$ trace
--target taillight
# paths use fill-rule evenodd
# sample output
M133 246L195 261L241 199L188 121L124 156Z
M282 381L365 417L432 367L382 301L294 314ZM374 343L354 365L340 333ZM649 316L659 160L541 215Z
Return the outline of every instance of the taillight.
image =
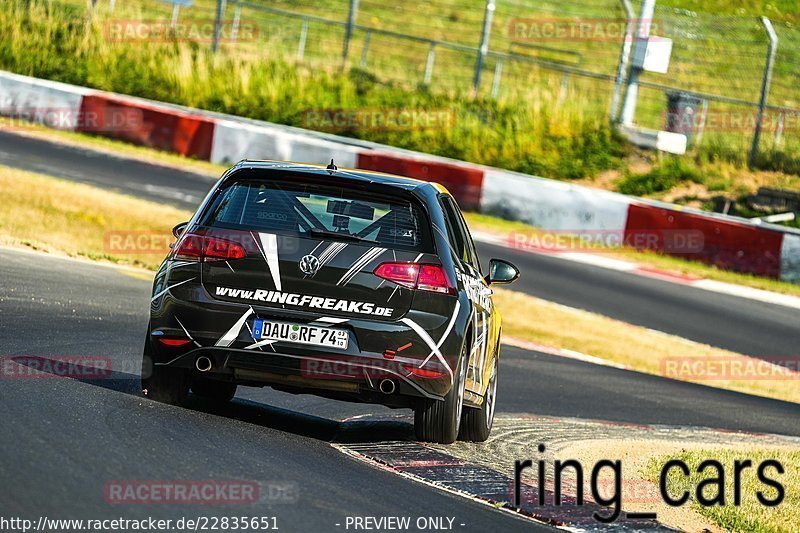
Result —
M193 261L208 261L240 259L245 257L246 253L243 247L239 244L232 241L211 237L192 234L186 234L175 248L174 259Z
M420 265L419 275L417 281L417 289L443 293L449 293L451 288L449 284L443 268L439 265Z
M374 270L374 274L379 277L409 288L415 288L419 270L419 265L412 263L383 263Z
M159 337L158 340L164 345L171 347L175 347L182 346L187 344L192 341L186 338L178 337Z
M449 281L444 269L441 265L410 263L400 262L381 263L374 271L374 275L408 288L449 294L455 294L455 289Z

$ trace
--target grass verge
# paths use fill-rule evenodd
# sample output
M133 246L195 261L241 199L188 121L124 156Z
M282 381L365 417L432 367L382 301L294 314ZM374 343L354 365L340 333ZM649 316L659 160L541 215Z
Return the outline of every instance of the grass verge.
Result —
M40 250L153 269L157 268L166 252L172 226L189 218L191 214L185 211L84 185L0 166L0 187L5 193L5 200L0 206L0 243L24 246ZM661 357L726 357L748 359L742 356L621 322L598 315L554 304L528 295L496 289L496 302L504 317L504 331L507 335L524 340L588 353L644 372L659 374ZM800 403L800 390L794 380L714 381L713 386Z
M732 367L747 369L758 363L755 359L739 354L613 319L594 313L565 306L513 291L495 288L495 303L503 316L503 336L580 352L623 365L637 371L765 397L800 403L799 375L788 370L775 368L775 374L769 379L705 379L700 373L705 362L724 362ZM697 361L702 367L690 370L688 365Z
M502 71L502 92L491 98L488 80L500 63L487 61L484 88L472 95L474 55L437 49L433 82L424 82L421 76L427 69L428 43L399 42L360 31L355 33L349 66L339 70L341 29L311 23L302 60L298 60L299 20L244 7L242 22L258 31L233 43L224 43L215 56L207 43L182 39L113 38L109 30L126 20L169 21L169 7L153 0L132 0L116 7L113 13L98 5L90 14L84 1L12 0L0 17L0 67L16 72L165 101L313 129L309 116L323 111L340 110L367 112L378 110L447 111L447 126L396 128L367 123L315 128L416 150L559 179L592 179L610 171L625 177L619 187L656 193L718 170L720 161L731 163L737 172L732 179L709 183L709 188L733 186L744 168L750 132L705 132L706 141L685 159L688 174L676 174L669 164L644 173L632 171L630 146L607 124L611 82L563 74L525 61L507 61ZM402 29L419 37L443 39L473 46L483 18L482 5L471 0L455 0L450 7L415 1L403 7L361 4L358 23L379 29ZM681 68L681 62L697 56L693 48L677 51L674 68L682 86L720 88L719 79L731 96L754 97L764 68L760 59L731 65L720 61L732 54L715 53L709 69ZM564 7L557 2L498 3L492 47L499 52L520 43L505 28L520 17L552 17ZM618 44L588 39L554 43L558 57L592 58L591 67L610 75L617 70ZM799 143L788 128L781 141L764 142L758 168L798 174ZM796 102L791 83L796 49L793 38L783 39L771 95L772 104L789 106ZM342 20L347 16L342 1L304 2L281 0L270 6ZM662 127L665 101L659 90L648 97L643 92L640 109L641 124ZM214 19L216 2L201 0L180 19L208 24ZM619 3L608 0L579 9L586 17L607 17L620 9ZM744 57L763 57L759 42L744 44L722 37L720 42ZM794 18L787 0L751 7L751 11ZM697 23L681 10L674 24ZM676 0L674 5L698 7L697 2ZM713 113L733 113L715 103ZM783 31L788 35L796 34L788 20ZM728 20L751 26L752 19ZM730 77L731 67L742 75ZM548 57L532 52L540 60Z
M43 251L64 253L72 256L155 269L163 259L170 241L171 229L176 223L190 219L191 213L173 208L84 185L0 166L0 188L4 193L4 200L0 205L0 243L24 246Z
M688 465L691 473L688 477L682 475L677 469L673 469L667 479L667 485L670 495L677 496L687 490L691 495L691 508L726 530L734 532L763 533L788 533L797 531L797 525L800 521L800 451L794 450L694 450L650 460L645 472L650 481L658 482L661 467L670 459L679 459ZM701 506L694 495L695 489L702 480L717 476L715 468L707 468L703 474L697 473L698 464L707 459L715 459L723 465L727 475L724 482L726 499L723 506ZM769 459L778 460L785 470L783 475L777 474L774 468L767 469L766 473L770 478L779 480L785 491L785 499L780 505L773 507L763 506L757 499L756 493L762 492L764 497L773 500L777 495L776 490L761 483L758 479L756 469L761 462ZM754 467L744 470L741 479L742 505L734 505L732 500L734 460L751 460ZM713 497L719 492L715 484L706 487L704 497Z

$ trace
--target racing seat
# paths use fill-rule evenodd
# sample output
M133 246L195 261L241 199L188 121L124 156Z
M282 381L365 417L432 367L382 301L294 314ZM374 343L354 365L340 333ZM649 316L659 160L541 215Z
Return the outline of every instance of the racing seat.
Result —
M253 202L246 206L242 216L242 224L266 230L279 231L294 231L298 229L298 214L283 193L273 190L261 195Z

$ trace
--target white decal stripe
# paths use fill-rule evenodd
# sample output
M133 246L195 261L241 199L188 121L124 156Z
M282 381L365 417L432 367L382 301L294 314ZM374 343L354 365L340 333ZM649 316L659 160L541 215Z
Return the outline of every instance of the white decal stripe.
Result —
M403 318L402 321L411 327L429 347L436 356L437 358L447 370L450 375L452 385L454 376L452 370L441 353L438 346L436 344L426 331L413 321L407 318Z
M316 322L321 322L337 324L351 320L348 318L324 317L320 317L322 318L317 319Z
M451 331L454 326L458 313L460 309L460 302L457 300L455 304L454 312L453 313L446 329L439 341L436 345L436 348L439 349L449 335ZM432 351L429 355L419 366L420 368L424 366L432 357L434 352Z
M151 302L155 301L157 299L161 296L167 293L171 289L188 282L193 280L197 278L192 277L194 278L191 278L175 284L164 289L151 298Z
M384 252L386 248L381 248L372 248L362 255L343 276L336 285L345 285L360 272L360 270Z
M254 348L273 344L273 343L277 341L271 340L264 340L260 341L245 347L244 349L254 349Z
M333 243L327 248L323 252L319 257L320 266L323 266L334 258L340 252L347 246L347 243L336 242L338 243Z
M333 260L339 253L345 249L348 245L347 243L339 243L339 247L338 245L336 249L334 249L330 256L326 259L325 264L326 264Z
M327 326L343 323L351 319L347 318L322 317L309 323L309 325L317 326L322 327L329 327Z
M279 261L277 247L277 237L275 234L259 233L259 237L262 245L262 251L267 263L276 288L278 291L282 291L279 267Z
M175 319L179 324L184 331L188 338L194 342L198 347L201 347L200 343L197 342L191 335L185 327L175 315Z
M337 284L337 285L341 285L358 267L359 269L363 260L373 252L374 248L371 248L359 257L344 274Z
M326 260L328 256L338 243L332 243L324 249L320 254L318 258L321 264ZM311 253L313 256L313 254L316 249L316 247L314 251L313 249Z
M324 241L320 241L309 253L313 255L320 246L324 244Z
M419 253L417 257L411 262L413 263L417 263L423 255L423 253Z
M242 327L247 319L253 312L252 308L249 308L226 333L217 341L216 346L221 346L226 347L231 345L237 337Z

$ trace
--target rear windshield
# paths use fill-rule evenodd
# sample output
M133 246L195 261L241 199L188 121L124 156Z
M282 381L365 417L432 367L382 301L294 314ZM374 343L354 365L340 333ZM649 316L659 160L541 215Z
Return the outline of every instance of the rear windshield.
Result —
M205 226L288 234L298 234L322 240L341 240L354 241L362 238L365 243L387 247L431 252L430 235L424 213L412 198L392 197L348 188L298 182L284 182L247 180L235 182L222 191L213 202L201 223Z

